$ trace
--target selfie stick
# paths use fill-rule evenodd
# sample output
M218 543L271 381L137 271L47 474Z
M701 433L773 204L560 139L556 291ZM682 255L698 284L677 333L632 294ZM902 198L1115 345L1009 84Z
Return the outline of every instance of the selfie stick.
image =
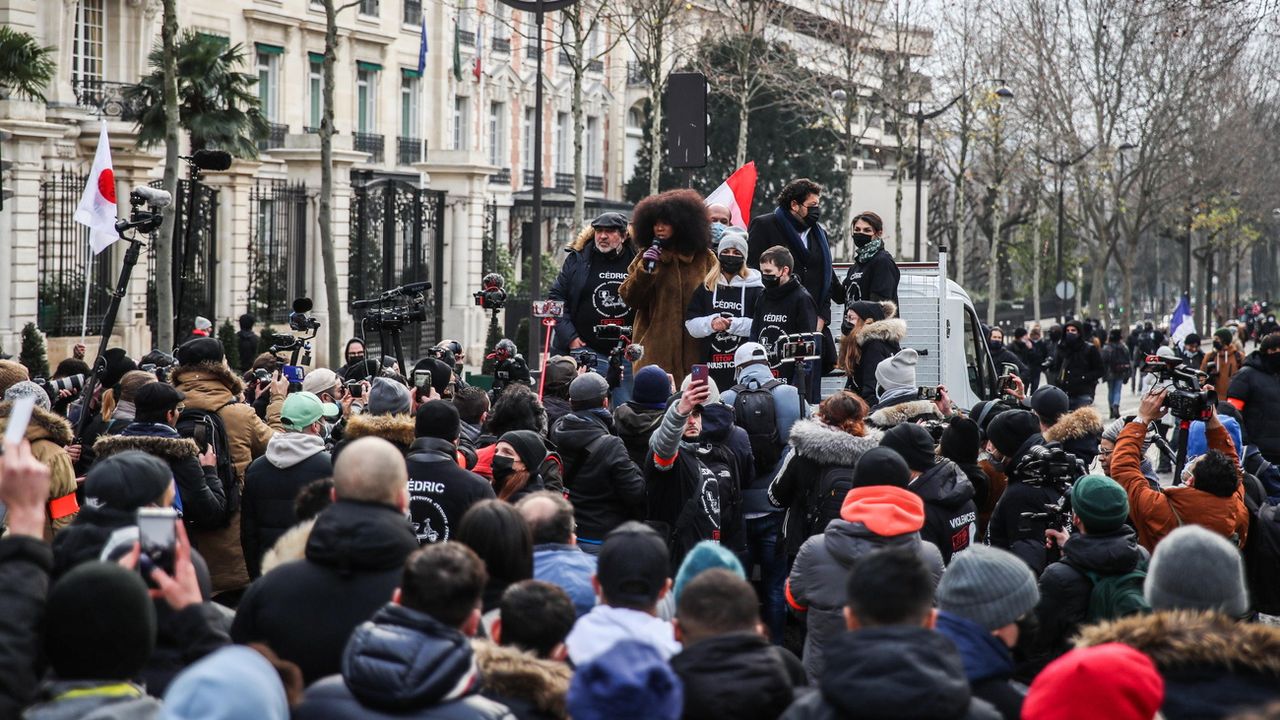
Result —
M542 318L542 324L546 328L545 333L544 347L541 356L540 371L538 389L538 397L540 403L543 398L546 368L549 357L549 347L556 322L555 318L550 316Z

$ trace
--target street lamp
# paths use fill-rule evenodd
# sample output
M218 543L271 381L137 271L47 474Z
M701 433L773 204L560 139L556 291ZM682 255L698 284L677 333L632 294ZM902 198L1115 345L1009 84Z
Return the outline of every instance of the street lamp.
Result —
M1002 78L992 78L973 83L941 107L933 111L925 112L920 102L915 113L886 104L887 107L898 115L913 118L916 126L916 149L915 168L916 184L914 230L914 260L919 261L922 256L922 191L924 167L923 138L923 130L924 122L940 116L965 97L980 84L995 83L999 86L993 92L1000 99L1012 99L1015 95Z
M1066 295L1063 274L1063 254L1065 232L1064 191L1063 175L1066 170L1085 159L1097 147L1096 143L1073 158L1065 159L1049 158L1041 155L1042 159L1057 167L1056 179L1057 187L1057 206L1056 271L1055 293L1058 297L1058 325L1065 323L1065 307Z

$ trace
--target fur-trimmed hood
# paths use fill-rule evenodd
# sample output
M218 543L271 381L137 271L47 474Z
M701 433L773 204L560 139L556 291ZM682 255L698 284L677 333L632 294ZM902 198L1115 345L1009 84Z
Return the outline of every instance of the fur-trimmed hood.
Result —
M796 422L792 425L788 441L795 449L797 455L824 465L854 466L864 452L879 445L881 438L881 432L868 427L864 436L855 436L841 430L830 427L815 420L804 419Z
M159 458L171 464L190 458L198 458L199 450L194 440L187 438L175 438L156 436L130 435L108 435L99 437L92 448L99 459L113 455L126 450L139 450Z
M346 426L344 440L349 442L362 437L374 436L384 439L403 449L407 449L415 440L415 425L414 418L408 414L376 415L363 414L350 417Z
M569 253L581 251L585 249L593 242L595 229L588 223L570 243L564 250ZM634 250L634 246L629 230L623 230L623 248Z
M1177 610L1132 617L1083 628L1076 643L1078 647L1087 647L1118 641L1150 656L1162 673L1179 669L1215 667L1274 676L1280 684L1280 627L1235 621L1220 613Z
M264 575L282 564L305 558L305 550L310 534L315 522L314 518L298 524L286 531L264 555L261 565L261 571Z
M880 340L885 342L901 344L907 337L907 323L899 318L886 318L886 319L867 323L854 330L854 336L857 343L860 347L870 340Z
M868 418L871 423L880 428L888 428L908 422L914 422L919 419L945 419L933 402L926 400L911 400L904 402L884 407L874 411Z
M226 402L227 395L239 397L244 390L244 382L223 362L206 361L190 365L179 366L174 369L170 377L171 384L189 395L208 396L215 400L221 398L219 405Z
M572 672L566 664L542 659L514 648L499 646L487 640L478 639L471 641L476 663L482 677L484 694L527 701L538 711L559 718L566 718L566 698L572 676Z
M63 417L38 406L33 406L31 419L26 430L25 437L28 441L33 443L38 440L47 440L63 447L67 446L73 438L73 432L70 423ZM13 402L2 402L0 406L0 432L6 427L13 406Z
M1104 429L1102 418L1098 412L1091 406L1079 408L1060 417L1058 421L1043 433L1044 440L1048 442L1062 442L1090 437L1100 437Z

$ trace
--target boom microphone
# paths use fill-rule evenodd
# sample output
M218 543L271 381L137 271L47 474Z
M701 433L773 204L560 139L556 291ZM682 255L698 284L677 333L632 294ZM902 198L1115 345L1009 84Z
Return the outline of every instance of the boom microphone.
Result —
M202 149L196 151L190 158L191 162L198 168L202 170L219 171L224 171L230 168L232 162L232 158L229 152L220 150L212 150Z
M140 203L144 202L150 205L154 208L163 208L169 206L172 202L172 196L166 191L143 185L135 188L131 191L130 196L131 202Z

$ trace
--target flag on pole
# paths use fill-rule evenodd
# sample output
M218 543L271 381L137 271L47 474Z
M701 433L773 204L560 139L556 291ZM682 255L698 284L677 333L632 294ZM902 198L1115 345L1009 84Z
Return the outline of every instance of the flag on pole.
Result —
M704 200L706 205L718 204L728 207L731 213L731 225L745 229L749 221L757 179L757 173L754 160L739 168L723 183Z
M426 59L428 51L428 45L426 21L426 15L424 11L421 17L420 36L420 44L417 71L420 78L425 71Z
M1197 332L1193 315L1189 303L1188 297L1184 294L1179 300L1173 311L1170 323L1171 339L1180 346L1187 335Z
M477 82L480 80L482 72L482 53L483 31L483 23L477 26L476 39L476 52L474 60L473 75Z
M455 21L455 28L453 48L453 73L456 81L461 81L462 77L462 66L460 50L460 31Z
M119 236L115 229L117 210L115 183L105 118L101 123L100 135L91 170L81 198L73 217L74 221L90 228L90 243L92 252L96 255L118 240Z

